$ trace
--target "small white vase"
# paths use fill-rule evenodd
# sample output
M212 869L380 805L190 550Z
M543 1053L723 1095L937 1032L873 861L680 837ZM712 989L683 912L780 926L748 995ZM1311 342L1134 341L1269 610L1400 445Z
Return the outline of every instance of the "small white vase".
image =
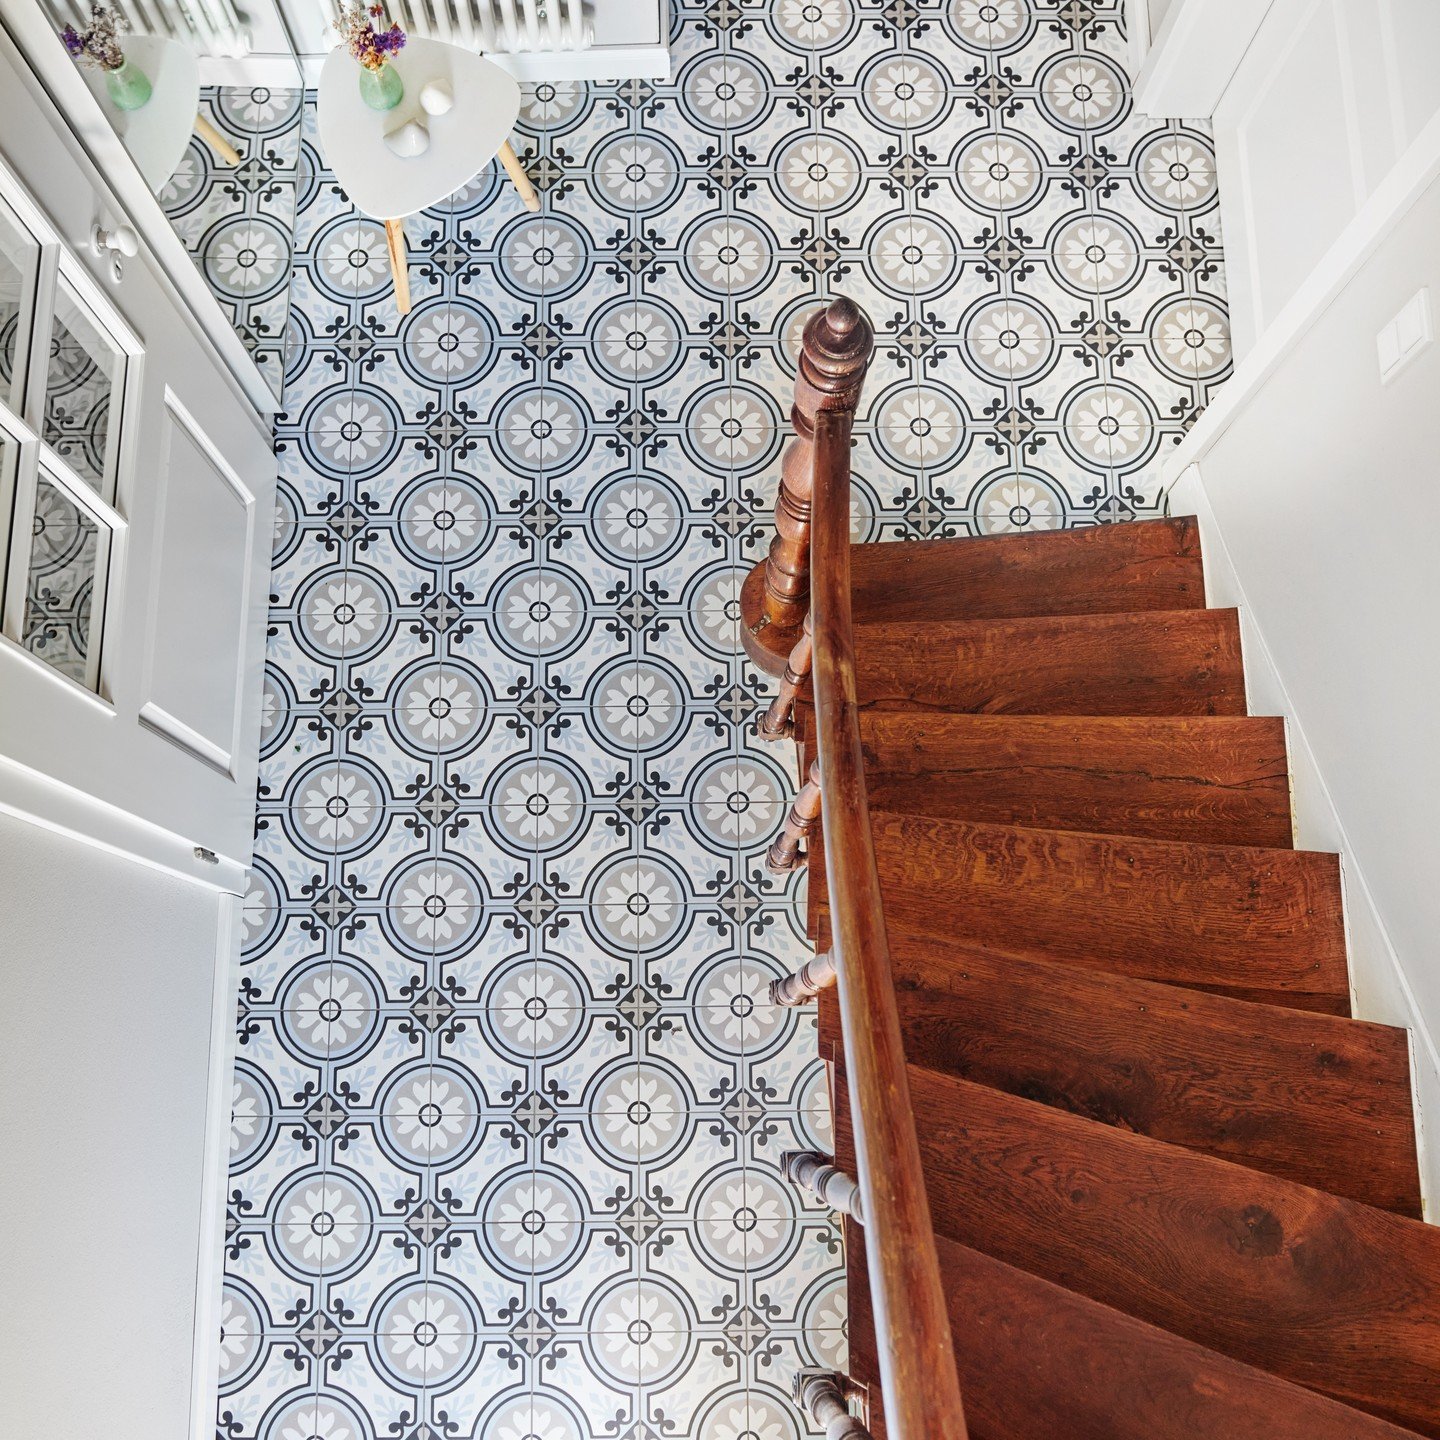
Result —
M428 115L437 116L447 113L453 106L454 100L452 88L449 82L443 79L434 79L427 82L421 89L419 97L421 106Z
M385 143L392 152L403 158L413 158L422 154L428 149L430 142L429 130L419 120L408 120L385 134Z

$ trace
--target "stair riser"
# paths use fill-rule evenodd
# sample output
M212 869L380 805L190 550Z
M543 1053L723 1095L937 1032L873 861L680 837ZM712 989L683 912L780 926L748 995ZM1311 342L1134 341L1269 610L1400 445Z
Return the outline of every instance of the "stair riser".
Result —
M857 620L957 619L1183 609L1204 606L1204 586L1199 531L1192 516L1093 529L852 547L852 606Z
M1234 610L1215 610L991 621L863 625L856 628L857 694L862 709L923 709L988 714L1090 716L1245 715L1246 705L1238 619Z
M1440 1435L1440 1231L1363 1205L1083 1120L912 1066L908 1077L936 1233L1175 1334L1430 1436ZM854 1154L849 1135L837 1149Z
M970 1440L1266 1440L1413 1440L1411 1433L1158 1330L942 1238L938 1244ZM879 1375L861 1228L846 1221L851 1376L872 1390L872 1415L878 1407Z
M892 956L908 1061L1090 1119L1417 1218L1420 1204L1406 1035L1402 1030L1198 994L937 941L920 953L908 948ZM836 1010L827 1004L820 1009L821 1050L841 1043Z
M980 825L871 811L887 923L897 933L929 935L1118 974L1343 1014L1348 1006L1348 977L1338 860L1333 855L1236 847L1198 847L1168 842ZM811 933L821 950L829 946L823 851L818 846L810 856Z
M861 726L869 801L877 809L994 823L1220 844L1290 848L1293 838L1284 724L1280 719L1247 717L1123 718L948 716L868 713Z

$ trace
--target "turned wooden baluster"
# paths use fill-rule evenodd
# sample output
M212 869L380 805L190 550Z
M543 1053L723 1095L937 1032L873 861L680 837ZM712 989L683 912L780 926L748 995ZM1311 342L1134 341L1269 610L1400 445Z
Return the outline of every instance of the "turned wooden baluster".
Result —
M837 982L837 972L832 951L827 951L815 957L784 978L772 981L769 987L769 1000L778 1006L791 1007L802 1005Z
M759 737L770 742L794 735L793 709L799 692L809 676L813 659L813 636L811 616L807 610L801 636L790 653L777 695L771 703L762 719L759 729Z
M800 847L817 825L821 810L821 798L818 760L811 765L806 783L800 789L788 812L781 830L766 856L766 868L773 874L786 874L806 864L807 852Z
M793 1384L793 1396L802 1409L812 1417L816 1424L823 1426L826 1440L871 1440L870 1431L849 1413L848 1395L852 1387L847 1377L834 1372L806 1369L796 1373Z
M811 317L803 332L791 419L795 435L783 456L780 488L775 509L776 533L766 559L755 567L746 580L741 593L742 638L748 657L764 672L778 678L785 673L790 656L800 638L809 603L811 509L814 481L814 436L816 415L828 411L854 411L873 347L872 327L855 304L842 296Z
M863 1225L862 1201L858 1181L835 1166L832 1157L817 1151L784 1151L780 1158L780 1169L793 1184L813 1194L832 1210L849 1216Z

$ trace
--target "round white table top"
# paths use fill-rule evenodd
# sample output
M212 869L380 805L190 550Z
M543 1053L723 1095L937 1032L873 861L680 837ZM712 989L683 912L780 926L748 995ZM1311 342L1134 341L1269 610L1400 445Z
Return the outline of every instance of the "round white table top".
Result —
M102 70L80 66L82 76L140 171L149 189L157 193L176 171L194 132L200 97L199 69L196 54L186 45L170 38L130 33L121 40L126 58L146 75L152 86L152 96L146 104L133 112L119 109L110 98Z
M466 49L443 42L411 37L393 61L404 85L404 96L393 110L381 112L369 108L360 97L358 65L343 49L334 50L324 62L318 84L317 123L322 151L341 186L357 209L378 219L398 219L437 204L462 187L497 154L519 115L519 84L501 68ZM401 124L417 118L429 128L429 149L409 159L394 154L383 137ZM432 79L448 79L454 96L453 108L441 116L426 116L419 103L420 88Z

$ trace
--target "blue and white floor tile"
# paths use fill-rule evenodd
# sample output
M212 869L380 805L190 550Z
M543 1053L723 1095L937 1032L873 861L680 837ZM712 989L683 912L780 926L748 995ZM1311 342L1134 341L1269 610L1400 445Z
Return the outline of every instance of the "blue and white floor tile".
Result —
M414 312L395 313L381 227L356 213L325 167L308 107L302 118L275 552L257 860L245 912L219 1433L225 1440L600 1437L794 1440L807 1433L786 1392L797 1365L845 1363L843 1256L832 1219L777 1176L782 1149L830 1145L828 1101L811 1014L774 1010L765 987L804 960L803 884L768 877L762 859L794 787L788 758L753 737L762 686L741 656L738 583L766 546L802 319L833 294L854 295L874 319L879 345L857 431L855 533L897 539L1119 521L1156 510L1155 461L1192 423L1230 367L1213 152L1204 132L1132 112L1116 1L740 0L675 8L673 84L532 86L516 134L544 204L530 216L493 166L442 206L407 220ZM259 135L272 119L251 115L230 127Z
M266 379L278 390L284 377L287 316L294 264L298 166L305 95L300 89L207 87L202 94L201 115L240 153L239 165L224 164L198 135L192 138L179 166L158 195L163 209Z

